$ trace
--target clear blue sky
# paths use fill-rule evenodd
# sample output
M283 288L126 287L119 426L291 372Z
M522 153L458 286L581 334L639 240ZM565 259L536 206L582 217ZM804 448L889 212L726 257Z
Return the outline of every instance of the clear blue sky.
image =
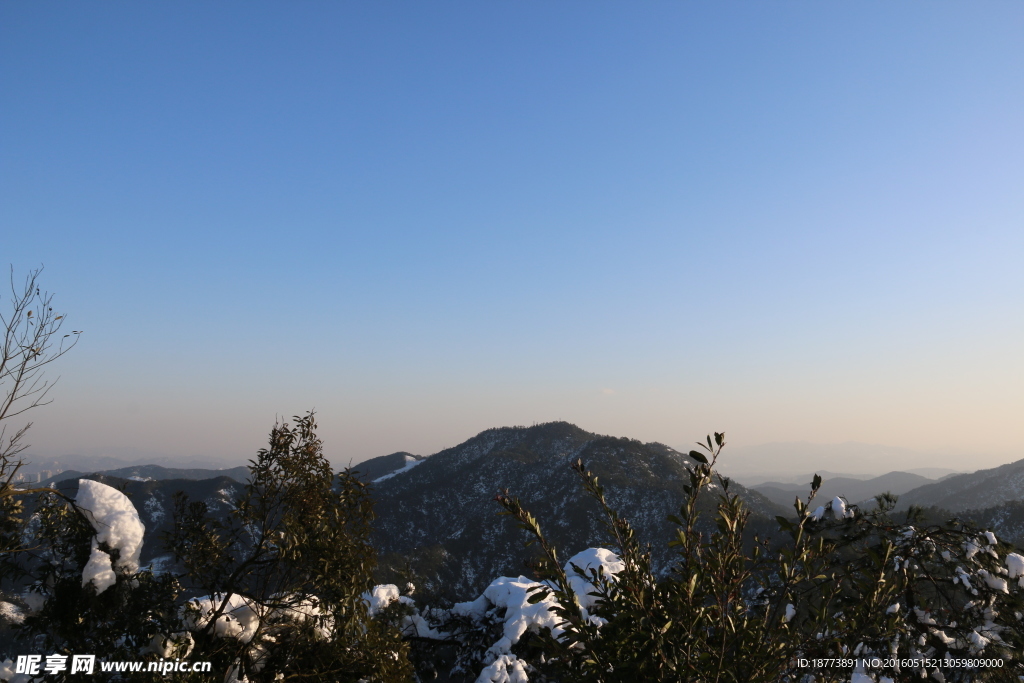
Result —
M38 453L155 451L242 458L261 445L275 417L317 408L330 455L339 464L402 449L429 454L492 426L567 419L591 430L681 446L713 430L725 430L734 443L855 440L1004 460L1024 456L1024 5L1019 2L619 2L225 2L0 3L0 260L19 274L44 263L44 284L85 335L61 366L55 404L36 412L33 442Z

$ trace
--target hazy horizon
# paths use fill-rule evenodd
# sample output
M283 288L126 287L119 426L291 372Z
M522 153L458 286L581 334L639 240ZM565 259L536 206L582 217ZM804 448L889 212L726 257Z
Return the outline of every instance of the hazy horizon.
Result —
M0 3L0 264L18 278L45 264L40 281L82 340L51 372L54 403L28 415L35 454L114 450L186 453L244 461L262 447L275 418L317 409L327 453L337 465L402 450L430 454L492 427L565 420L593 432L661 442L681 449L712 431L725 431L733 449L789 442L886 444L976 469L1024 458L1024 88L1024 5L910 2L650 4L154 3L60 4Z
M773 479L784 481L796 475L802 476L815 472L855 476L876 476L895 471L918 471L933 479L924 470L938 469L954 472L971 472L981 469L988 469L1024 459L1024 454L1004 456L917 451L884 445L853 442L827 444L802 442L778 442L735 447L728 444L719 463L719 471L744 483L767 481ZM60 454L31 452L25 454L26 461L82 457L87 458L110 458L126 465L157 464L172 467L227 468L245 464L252 455L238 458L220 457L214 454L186 454L125 448L98 449L94 448ZM456 446L477 435L473 434L435 450L402 449L355 459L341 457L327 444L325 451L335 467L357 466L365 460L402 451L428 457L448 448ZM684 453L697 445L692 444L665 444ZM633 438L624 434L614 436Z

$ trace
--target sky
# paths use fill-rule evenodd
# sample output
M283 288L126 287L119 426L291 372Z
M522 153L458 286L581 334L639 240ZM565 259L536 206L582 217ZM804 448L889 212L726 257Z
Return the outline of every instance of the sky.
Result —
M0 2L0 264L19 277L42 264L41 282L82 339L52 370L54 403L34 411L30 442L35 455L165 453L241 462L263 445L274 420L316 409L326 452L339 465L400 450L429 455L490 427L567 420L591 431L684 447L714 430L739 447L778 442L883 444L986 467L1024 457L1024 5L1018 2L487 2L152 2L58 3Z

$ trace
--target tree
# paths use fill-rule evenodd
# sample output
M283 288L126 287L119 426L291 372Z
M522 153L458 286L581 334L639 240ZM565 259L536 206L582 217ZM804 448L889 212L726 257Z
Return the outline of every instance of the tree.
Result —
M89 489L117 502L125 514L101 520L87 514L80 484L78 507L45 493L38 508L38 547L28 554L30 589L43 603L24 621L22 636L54 653L90 652L102 660L164 660L178 658L211 663L214 671L228 672L225 681L276 681L285 680L395 682L409 680L412 674L405 646L397 629L371 616L366 596L371 589L375 552L368 542L373 507L364 484L347 471L335 474L324 455L312 413L272 428L269 445L251 462L249 480L227 520L211 516L205 503L176 496L174 529L165 540L183 572L173 576L119 563L126 555L137 560L141 545L130 544L125 530L140 525L133 503L110 487L89 481ZM108 579L89 569L98 553L107 557ZM176 680L209 681L209 673L176 673ZM125 679L151 680L151 673ZM101 530L112 529L106 542Z
M46 490L18 488L14 485L19 470L24 464L19 456L28 446L24 438L33 423L28 422L12 427L10 421L35 408L50 403L49 393L56 382L45 378L44 369L73 348L81 332L77 330L62 335L61 331L66 319L64 315L54 311L52 304L53 295L40 289L39 282L41 268L30 271L22 286L17 286L12 267L10 279L11 296L9 309L0 312L0 324L3 328L3 339L0 348L0 580L17 570L11 561L14 553L24 549L20 543L20 518L23 508L21 497Z
M269 448L261 449L250 467L250 479L228 522L210 519L205 503L189 501L180 495L175 504L175 530L167 541L186 571L182 579L187 587L207 594L187 604L186 626L195 638L194 659L204 659L252 680L400 681L410 678L407 649L397 632L370 618L364 594L371 589L376 553L369 543L372 503L364 484L346 470L336 475L324 455L312 412L296 419L295 427L280 423L271 430Z
M22 463L15 458L28 447L23 439L33 423L29 422L8 432L8 421L49 402L48 394L57 381L47 381L43 371L45 367L64 355L77 343L81 331L76 330L68 334L60 334L66 316L54 311L52 304L53 295L40 289L38 282L42 268L30 271L21 287L16 285L12 268L10 280L11 294L10 310L6 314L0 311L0 323L3 327L3 341L0 350L0 471L8 475L3 481L8 484Z

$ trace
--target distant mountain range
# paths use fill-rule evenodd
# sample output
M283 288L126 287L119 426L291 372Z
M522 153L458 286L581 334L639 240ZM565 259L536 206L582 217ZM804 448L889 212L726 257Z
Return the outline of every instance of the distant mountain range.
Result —
M867 475L873 477L892 470L897 463L901 471L915 473L937 479L929 470L946 470L937 476L955 471L963 471L964 458L942 453L927 452L895 447L855 442L836 444L816 444L805 442L763 444L754 446L727 447L719 467L721 471L743 483L750 484L772 480L792 482L790 476L826 470L851 476Z
M1024 459L998 467L949 477L937 482L925 485L908 492L901 496L899 504L900 509L913 505L925 507L937 507L954 512L961 512L967 510L979 510L1006 503L1024 501Z
M469 597L497 576L522 574L536 549L524 549L526 537L492 500L497 490L506 488L521 498L564 557L592 545L607 543L597 506L585 496L569 464L578 457L599 477L613 506L633 524L641 541L650 544L656 566L666 567L672 556L666 545L675 528L665 519L683 502L689 457L665 445L598 435L561 421L529 427L508 427L487 430L461 444L427 457L401 452L373 458L352 467L359 477L370 484L377 515L374 543L381 553L381 577L393 581L406 576L451 598ZM968 474L950 475L942 468L894 472L878 477L839 475L822 469L824 482L817 498L823 505L839 494L852 503L863 503L886 490L899 496L899 510L912 504L929 508L929 519L939 520L953 512L994 530L1003 539L1024 545L1024 465L1024 460ZM68 470L44 480L73 496L82 477L122 487L135 504L148 530L142 562L169 569L159 536L170 527L172 497L177 490L207 503L213 514L227 515L248 478L248 467L222 469L181 468L114 462L119 466L102 471ZM812 474L781 477L751 486L729 485L752 508L751 529L769 536L777 531L774 515L792 516L794 497L807 498ZM711 523L719 489L703 498L704 523ZM939 481L922 474L946 475Z
M814 469L813 471L797 474L781 474L771 477L771 481L765 481L765 475L739 475L734 478L746 486L753 488L763 485L775 485L780 484L806 486L813 478L814 474L819 474L823 479L832 479L841 478L865 481L886 475L883 474L861 474L833 472L826 469ZM901 472L919 475L930 481L937 481L953 475L965 473L961 470L935 467L900 469Z
M72 454L56 458L27 456L24 458L25 462L19 469L16 481L39 482L60 476L67 472L91 472L118 471L139 466L161 466L168 470L183 471L210 471L219 473L209 476L218 476L225 469L239 469L217 459L194 457L190 458L163 456L152 458L126 459L109 456L93 456Z
M898 495L903 494L920 486L934 483L934 480L915 474L904 472L892 472L878 477L864 479L823 475L823 483L817 495L817 500L828 502L836 496L843 496L849 503L862 503L881 493L888 492ZM796 496L806 501L810 488L810 481L813 477L809 476L804 484L792 484L781 482L768 482L751 487L774 502L792 509Z
M142 481L157 481L181 479L193 481L227 477L241 483L248 482L249 468L242 466L218 470L208 469L189 469L169 468L157 465L138 465L96 472L82 472L74 470L67 470L48 478L45 483L53 484L58 481L83 478L93 478L88 476L95 473L109 478Z

